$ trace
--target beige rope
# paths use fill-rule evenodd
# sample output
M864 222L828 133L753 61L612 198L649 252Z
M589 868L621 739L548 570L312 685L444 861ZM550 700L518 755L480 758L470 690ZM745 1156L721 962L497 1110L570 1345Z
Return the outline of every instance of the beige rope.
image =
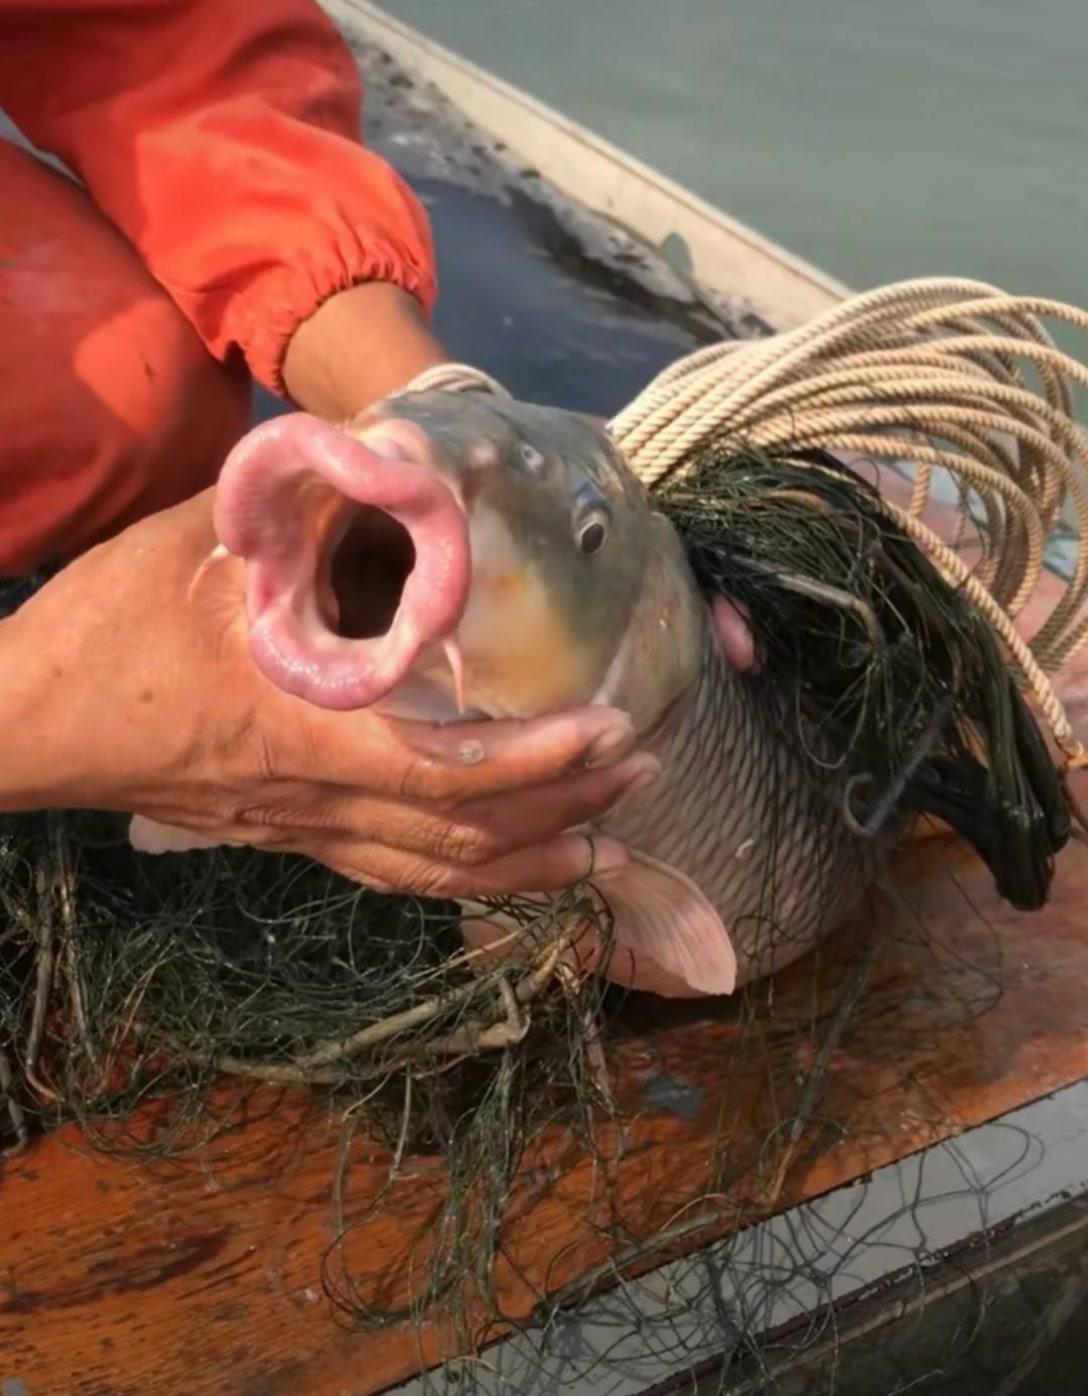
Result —
M635 471L650 488L671 473L683 473L684 462L699 443L722 434L743 445L783 453L811 447L915 466L913 497L907 510L884 500L884 507L991 622L1071 764L1086 760L1049 678L1088 638L1088 435L1075 418L1074 388L1088 386L1088 368L1058 348L1041 321L1047 318L1088 332L1088 310L1037 297L1015 296L974 280L937 278L897 283L848 299L794 331L759 340L715 344L672 364L609 424L612 435ZM1029 644L1013 625L1044 573L1046 548L1065 521L1077 544L1071 579ZM972 567L922 519L936 482L935 466L943 468L959 488L963 523L972 524L971 501L983 512L984 520L973 524L982 556ZM458 364L432 371L411 385L503 391L493 379Z

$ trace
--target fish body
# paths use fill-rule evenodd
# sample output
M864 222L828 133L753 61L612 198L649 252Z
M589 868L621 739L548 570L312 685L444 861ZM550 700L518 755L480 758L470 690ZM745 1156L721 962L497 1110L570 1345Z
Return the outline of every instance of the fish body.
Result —
M845 782L833 776L818 782L779 694L760 676L739 675L730 665L706 623L699 672L644 744L661 762L662 778L646 795L636 794L600 822L601 830L632 849L632 864L601 881L602 894L616 922L609 977L632 987L680 996L711 991L705 947L715 934L728 936L734 963L734 988L777 970L812 948L856 907L872 883L890 840L890 830L875 840L859 835L844 815ZM672 941L668 964L664 964L658 947L663 933ZM673 985L664 982L677 958L683 970ZM711 910L719 924L711 929Z
M800 956L847 914L873 882L880 848L844 817L845 782L832 769L819 779L794 716L766 679L736 672L723 654L680 539L600 425L580 415L485 395L426 391L389 398L340 431L301 414L257 427L228 460L217 493L217 526L226 549L246 559L251 644L257 664L280 686L329 708L368 707L406 719L530 718L573 705L602 702L630 713L642 745L660 760L663 775L651 789L630 795L596 827L626 844L632 861L589 882L611 915L612 935L594 950L596 968L618 983L670 996L721 995ZM467 942L478 947L509 936L503 916L472 906L463 921ZM199 844L141 821L133 840L148 850Z

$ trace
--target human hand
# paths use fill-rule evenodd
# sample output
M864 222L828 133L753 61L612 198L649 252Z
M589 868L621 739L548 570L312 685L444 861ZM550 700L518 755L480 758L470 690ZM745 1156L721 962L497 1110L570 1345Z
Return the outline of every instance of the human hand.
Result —
M558 889L625 860L624 850L611 841L563 832L590 821L658 768L652 756L636 752L629 718L606 708L587 708L528 723L494 722L443 727L386 720L370 712L331 713L284 694L259 675L249 656L239 563L227 558L191 583L215 544L211 492L144 521L70 565L0 628L0 652L5 678L0 709L22 739L0 778L0 808L80 807L133 812L216 840L303 854L370 886L436 896L467 897Z

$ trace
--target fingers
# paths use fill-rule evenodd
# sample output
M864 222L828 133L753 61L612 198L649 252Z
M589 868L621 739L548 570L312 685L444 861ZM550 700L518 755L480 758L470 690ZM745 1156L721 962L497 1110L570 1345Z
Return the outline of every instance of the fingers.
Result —
M598 820L619 802L649 790L661 778L661 764L651 755L640 751L615 768L588 772L512 795L489 797L463 805L457 812L458 820L488 831L494 840L490 855L496 857Z
M589 707L525 722L509 721L437 725L390 721L377 724L377 735L383 739L385 793L404 800L426 804L446 804L497 795L520 788L547 784L569 771L613 767L632 751L636 741L631 721L626 714L602 707Z
M754 639L746 609L723 595L715 595L711 602L712 623L721 649L728 663L739 672L748 672L756 667L756 659Z
M468 899L559 891L586 879L594 871L613 871L625 865L628 856L621 845L609 839L570 832L548 842L474 867L448 864L376 845L359 845L344 841L329 841L311 854L342 875L378 890L399 892L441 899Z
M621 799L649 787L660 776L660 764L647 753L637 753L615 768L587 772L519 793L488 797L459 806L447 813L388 800L368 800L363 807L345 799L314 813L321 826L329 832L363 826L366 841L446 864L477 867L555 838L597 818Z

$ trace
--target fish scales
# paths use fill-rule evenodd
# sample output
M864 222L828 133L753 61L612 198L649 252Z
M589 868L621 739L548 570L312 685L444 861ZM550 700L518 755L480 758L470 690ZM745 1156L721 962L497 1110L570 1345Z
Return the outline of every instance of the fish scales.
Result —
M814 779L813 764L801 748L801 734L790 731L785 706L766 681L737 674L723 656L707 626L698 679L645 743L662 764L662 778L652 791L600 821L601 831L687 874L707 896L731 934L738 959L737 984L772 972L805 951L843 920L876 874L880 844L856 835L842 815L845 782L832 770L823 784Z

